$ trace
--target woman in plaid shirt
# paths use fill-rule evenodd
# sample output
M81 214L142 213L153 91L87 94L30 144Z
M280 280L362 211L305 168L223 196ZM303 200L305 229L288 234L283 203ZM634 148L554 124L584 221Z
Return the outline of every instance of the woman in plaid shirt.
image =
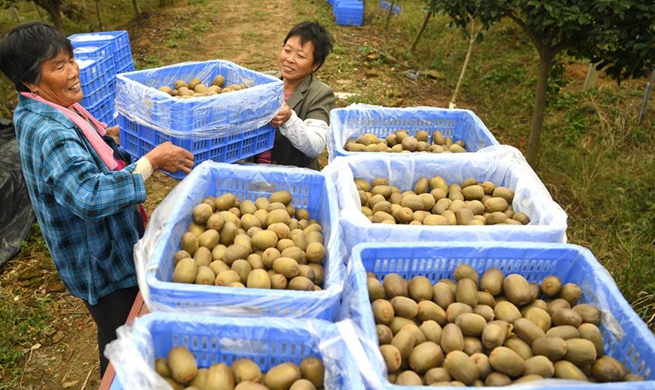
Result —
M13 118L19 147L22 169L38 222L60 277L70 294L83 300L97 325L102 376L108 363L103 353L106 344L116 338L115 330L125 322L138 291L132 248L142 233L145 222L137 208L146 198L145 180L156 170L189 172L193 165L193 154L168 142L158 146L135 163L130 164L114 141L118 133L118 127L108 128L94 118L79 104L84 96L80 86L79 67L74 59L70 41L54 27L41 22L29 22L14 26L0 43L0 69L14 84L19 95Z

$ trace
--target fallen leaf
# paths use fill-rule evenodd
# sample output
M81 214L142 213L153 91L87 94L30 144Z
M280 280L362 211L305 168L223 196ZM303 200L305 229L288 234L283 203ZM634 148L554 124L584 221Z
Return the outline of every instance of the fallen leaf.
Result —
M445 77L441 72L434 70L421 70L420 73L431 79L445 79Z
M53 338L53 342L56 343L60 341L65 337L65 333L61 331L58 331Z
M79 382L79 380L74 380L76 381L71 381L65 382L62 384L63 388L67 389L77 385Z

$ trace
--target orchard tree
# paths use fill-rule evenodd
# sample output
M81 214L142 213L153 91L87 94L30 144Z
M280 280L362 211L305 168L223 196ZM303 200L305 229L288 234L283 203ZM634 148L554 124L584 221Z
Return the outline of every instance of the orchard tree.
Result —
M60 31L64 34L64 30L62 18L62 7L64 0L34 0L34 3L44 9L50 16L52 20L54 26Z
M44 9L49 15L53 25L64 34L62 13L67 18L71 20L82 21L85 15L84 10L71 0L0 0L0 5L4 8L12 7L21 2L31 2L35 7L39 17L39 19L43 20L40 10L40 8Z
M435 13L437 5L437 0L429 0L429 2L426 6L422 7L426 14L425 15L421 25L410 46L409 51L413 52L419 40L426 28L429 21Z
M608 75L620 81L625 78L646 76L655 64L655 2L639 0L460 0L436 0L441 13L449 15L457 25L465 28L470 19L470 15L476 15L487 29L493 24L505 18L512 20L521 27L534 45L539 55L539 61L532 119L526 158L533 167L537 164L546 103L546 93L549 74L559 55L568 54L580 59L585 58L598 65L598 69L605 68Z

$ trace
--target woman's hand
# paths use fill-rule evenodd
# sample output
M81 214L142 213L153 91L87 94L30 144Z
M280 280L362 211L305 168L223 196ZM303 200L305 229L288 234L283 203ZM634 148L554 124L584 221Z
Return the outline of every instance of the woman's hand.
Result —
M154 171L162 169L161 170L171 173L181 171L187 174L189 174L194 164L193 162L194 158L193 154L185 149L174 145L169 141L159 145L144 156L150 161Z
M276 116L271 120L270 124L274 127L278 128L288 121L292 115L292 111L289 106L285 103L284 103L282 107Z
M117 124L116 126L108 127L106 129L106 135L111 136L109 137L113 138L117 145L120 145L119 126Z

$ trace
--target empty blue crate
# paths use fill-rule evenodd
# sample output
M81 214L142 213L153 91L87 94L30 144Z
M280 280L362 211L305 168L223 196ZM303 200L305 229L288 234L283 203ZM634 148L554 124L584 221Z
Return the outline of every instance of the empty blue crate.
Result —
M112 88L112 83L108 82L103 82L105 83L100 83L98 89L94 91L85 90L85 88L83 85L82 87L84 94L81 104L86 108L92 107L96 105L99 101L104 100L108 98L112 99L112 104L114 98L115 92Z
M107 123L107 121L115 116L115 111L114 100L113 96L106 96L103 98L99 97L95 101L91 101L89 105L83 105L86 110L97 119L103 122Z
M360 26L363 24L364 6L363 2L355 0L340 0L335 2L333 9L336 24L347 26Z
M426 130L431 141L433 132L439 131L446 137L452 138L453 142L460 140L464 141L467 152L474 152L485 147L500 144L478 116L470 110L458 109L448 109L433 107L418 107L396 108L359 104L354 104L344 108L332 109L330 116L330 141L328 147L330 161L339 156L357 155L367 152L353 152L345 150L344 146L349 139L355 139L364 134L372 134L382 139L398 130L404 130L411 136L415 136L419 130Z
M313 170L294 167L225 164L206 161L194 169L176 188L176 195L166 198L160 205L153 216L152 234L147 233L141 240L143 247L135 248L135 257L147 259L144 271L145 283L140 288L148 287L149 297L146 302L151 311L182 312L247 317L280 317L315 318L332 321L336 318L340 301L345 270L338 246L339 228L337 217L337 204L333 186L323 175ZM324 275L322 291L301 291L247 288L236 288L212 285L203 285L173 282L174 263L173 257L180 247L180 240L191 222L193 208L209 196L219 197L230 192L242 201L247 199L253 201L284 189L292 194L294 208L306 208L311 218L316 220L322 227L326 256L323 261ZM166 213L165 225L159 226L159 213Z
M164 142L169 141L175 145L182 147L193 153L195 166L206 160L230 163L250 157L272 148L276 130L269 124L236 134L227 135L215 138L205 139L191 137L187 138L172 136L154 128L136 123L119 114L118 119L120 130L121 147L137 159L145 155L156 146ZM175 179L182 179L187 175L182 172L172 173L164 172Z
M98 42L89 45L79 46L73 48L73 54L75 59L92 58L106 58L111 61L113 67L113 45L109 42Z
M88 57L90 58L76 58L80 71L79 77L82 89L85 95L91 95L110 83L115 77L115 71L110 59L100 57L94 58Z
M380 0L379 4L379 8L382 12L388 13L391 7L392 3L384 0ZM401 7L397 5L393 5L393 7L392 14L396 15L401 13Z
M129 72L131 72L135 70L135 67L133 63L131 61L130 63L124 64L123 63L123 67L117 70L117 74Z
M148 124L152 127L180 137L197 137L208 138L207 134L220 133L236 133L264 126L272 119L282 106L284 100L281 80L240 66L228 61L220 60L199 62L189 62L151 69L120 74L117 78L117 88L118 94L116 103L118 111L133 121ZM181 80L187 82L198 77L205 86L210 86L212 81L218 75L225 77L225 84L245 84L249 87L233 92L185 99L177 98L157 89L163 86L173 87L176 81Z
M74 34L68 37L74 48L77 48L87 46L96 46L106 44L111 44L111 59L114 63L116 70L121 70L126 68L129 64L133 64L129 38L127 31L122 30L118 31L99 32Z
M381 281L387 274L396 273L408 280L416 276L425 276L433 285L443 278L453 280L456 267L461 264L470 265L481 276L485 270L494 267L500 269L504 275L520 274L530 282L540 283L546 276L555 275L564 283L575 283L583 290L580 302L595 305L602 313L600 328L603 337L604 353L620 361L633 373L644 377L646 381L597 383L577 382L552 382L545 384L536 383L531 389L596 389L600 390L655 389L655 337L622 295L611 276L590 251L580 246L568 244L540 243L513 243L493 242L471 243L453 241L447 243L417 242L361 244L354 247L351 260L354 266L348 269L340 315L340 319L352 319L363 330L369 345L378 345L378 339L366 282L367 275L373 275ZM377 372L378 379L386 389L406 389L419 390L425 387L391 385L382 371L382 357L375 348L367 349L371 369Z

